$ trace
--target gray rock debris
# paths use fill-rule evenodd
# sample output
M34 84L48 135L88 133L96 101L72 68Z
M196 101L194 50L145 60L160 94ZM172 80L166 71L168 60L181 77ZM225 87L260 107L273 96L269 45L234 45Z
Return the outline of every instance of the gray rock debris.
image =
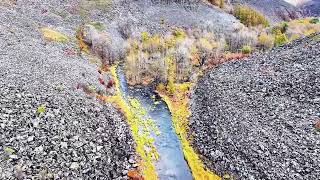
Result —
M50 42L42 39L39 28L45 26L52 27L73 36L75 32L74 28L77 21L68 21L52 13L53 10L57 11L65 5L66 1L19 1L17 6L0 6L0 118L0 179L123 179L127 178L121 173L133 167L128 161L134 155L134 143L127 124L119 112L109 104L102 104L95 99L87 98L84 92L76 89L77 83L85 83L97 86L99 74L94 64L89 64L87 58L76 55L66 55L65 50L77 47L73 42L65 43ZM46 108L42 114L36 111L42 105Z
M266 180L281 179L293 179L297 180L314 179L319 179L320 171L320 132L315 129L315 122L320 116L320 104L319 100L320 94L320 33L274 49L264 54L255 54L244 60L225 63L213 69L200 79L192 95L192 102L191 132L194 138L193 144L203 157L207 167L221 175L227 172L239 179L262 179Z

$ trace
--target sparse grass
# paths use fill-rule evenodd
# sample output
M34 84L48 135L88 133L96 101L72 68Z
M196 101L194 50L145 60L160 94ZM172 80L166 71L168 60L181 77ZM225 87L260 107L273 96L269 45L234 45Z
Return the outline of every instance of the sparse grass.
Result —
M15 152L15 150L13 148L9 147L5 147L4 150L5 153L10 154L16 153Z
M17 2L17 0L1 0L0 3L0 5L15 5Z
M77 28L76 35L77 43L80 50L80 52L84 52L88 54L89 54L90 50L89 51L89 47L84 41L84 33L83 26L81 26Z
M320 42L320 35L317 35L313 37L313 41L314 40L318 42Z
M44 38L48 40L59 42L67 42L69 41L69 37L60 32L57 31L47 27L43 27L45 28L41 28L40 30Z
M241 50L242 52L242 53L246 54L250 54L252 51L251 46L247 45L244 45Z
M259 35L258 40L258 46L262 49L266 50L272 48L274 44L274 38L273 36L266 33L267 32L263 32Z
M81 0L78 5L77 9L80 16L84 22L88 22L89 21L89 17L90 11L95 10L99 10L105 13L109 11L111 7L112 4L110 0Z
M102 31L106 29L105 25L103 23L99 22L93 22L89 23L91 25L96 29L100 31Z

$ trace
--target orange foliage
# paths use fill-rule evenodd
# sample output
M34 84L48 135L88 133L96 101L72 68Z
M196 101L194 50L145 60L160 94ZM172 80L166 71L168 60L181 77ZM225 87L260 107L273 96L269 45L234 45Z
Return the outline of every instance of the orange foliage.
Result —
M144 178L135 170L129 170L127 174L130 179L133 180L144 180Z
M247 54L239 53L227 53L213 59L208 60L205 64L203 69L205 70L205 71L210 69L215 66L223 63L228 61L235 60L239 60L244 58L248 56Z

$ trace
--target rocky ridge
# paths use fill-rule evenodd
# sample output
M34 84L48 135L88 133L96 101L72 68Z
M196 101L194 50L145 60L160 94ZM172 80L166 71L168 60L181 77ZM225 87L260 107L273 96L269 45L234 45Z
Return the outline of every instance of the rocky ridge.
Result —
M238 179L318 179L320 172L320 160L319 156L320 144L320 134L315 125L320 116L320 78L320 56L319 52L320 42L320 35L316 34L309 37L295 41L287 45L275 48L264 54L255 54L244 60L228 62L213 69L200 79L193 92L192 99L192 116L190 120L191 130L193 137L193 145L203 157L207 167L221 175L228 173Z

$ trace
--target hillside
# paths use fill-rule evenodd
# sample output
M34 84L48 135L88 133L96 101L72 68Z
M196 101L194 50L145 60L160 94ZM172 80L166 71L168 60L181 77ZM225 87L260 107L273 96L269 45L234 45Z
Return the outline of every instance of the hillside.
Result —
M271 50L263 54L255 54L244 60L225 63L212 70L200 79L193 93L192 101L191 132L193 136L193 143L196 148L203 156L207 166L212 170L221 175L227 172L237 179L316 179L320 172L320 159L318 155L320 148L320 132L316 129L315 124L319 119L319 113L320 103L319 99L320 85L320 73L319 69L320 63L319 47L320 43L319 34L317 34Z
M49 0L0 0L0 179L111 179L154 180L158 179L213 180L230 179L230 175L240 179L265 179L272 176L287 179L316 178L319 164L317 153L319 135L306 118L317 118L318 97L319 36L312 36L284 46L288 42L310 35L320 30L320 23L317 18L310 17L286 22L281 21L301 17L299 8L281 0L264 1L252 0L236 1L249 6L230 6L229 1L209 0ZM280 161L279 148L284 148L284 160ZM277 132L286 132L276 137Z
M133 1L97 1L77 0L67 1L53 0L39 1L35 0L25 1L6 0L0 2L0 48L0 132L0 179L25 178L59 178L119 179L128 178L128 173L138 168L136 162L139 158L135 149L137 145L132 136L133 132L124 114L109 103L102 102L95 98L96 94L109 95L114 93L113 81L110 77L110 71L102 74L101 65L92 62L97 61L93 54L83 53L85 45L79 40L83 24L93 24L109 36L111 45L106 53L109 61L123 57L126 38L138 36L144 31L160 33L165 33L175 27L192 28L205 28L216 33L221 36L227 36L240 27L244 28L237 19L219 9L204 3L185 2L181 3L172 3L152 2L147 0ZM99 42L89 32L84 38L87 44ZM104 84L104 81L112 83Z
M246 4L256 9L262 13L268 18L271 23L274 23L282 21L287 21L298 18L303 17L303 12L297 7L283 0L232 0L230 1L234 4L240 3L241 4Z
M67 33L72 24L62 21L62 18L52 13L46 16L42 15L49 6L29 2L20 1L17 6L0 6L0 111L0 179L29 179L98 178L113 179L124 176L123 172L129 169L132 165L127 161L134 158L134 143L129 128L120 112L110 104L101 103L77 88L78 84L90 84L98 86L97 79L99 75L94 65L88 63L85 57L79 57L73 48L77 46L73 43L49 41L43 37L39 29L42 26L54 26ZM54 5L63 6L56 1Z
M304 10L307 15L312 16L320 16L320 1L316 0L312 0L305 3L301 4L300 3L300 8Z

